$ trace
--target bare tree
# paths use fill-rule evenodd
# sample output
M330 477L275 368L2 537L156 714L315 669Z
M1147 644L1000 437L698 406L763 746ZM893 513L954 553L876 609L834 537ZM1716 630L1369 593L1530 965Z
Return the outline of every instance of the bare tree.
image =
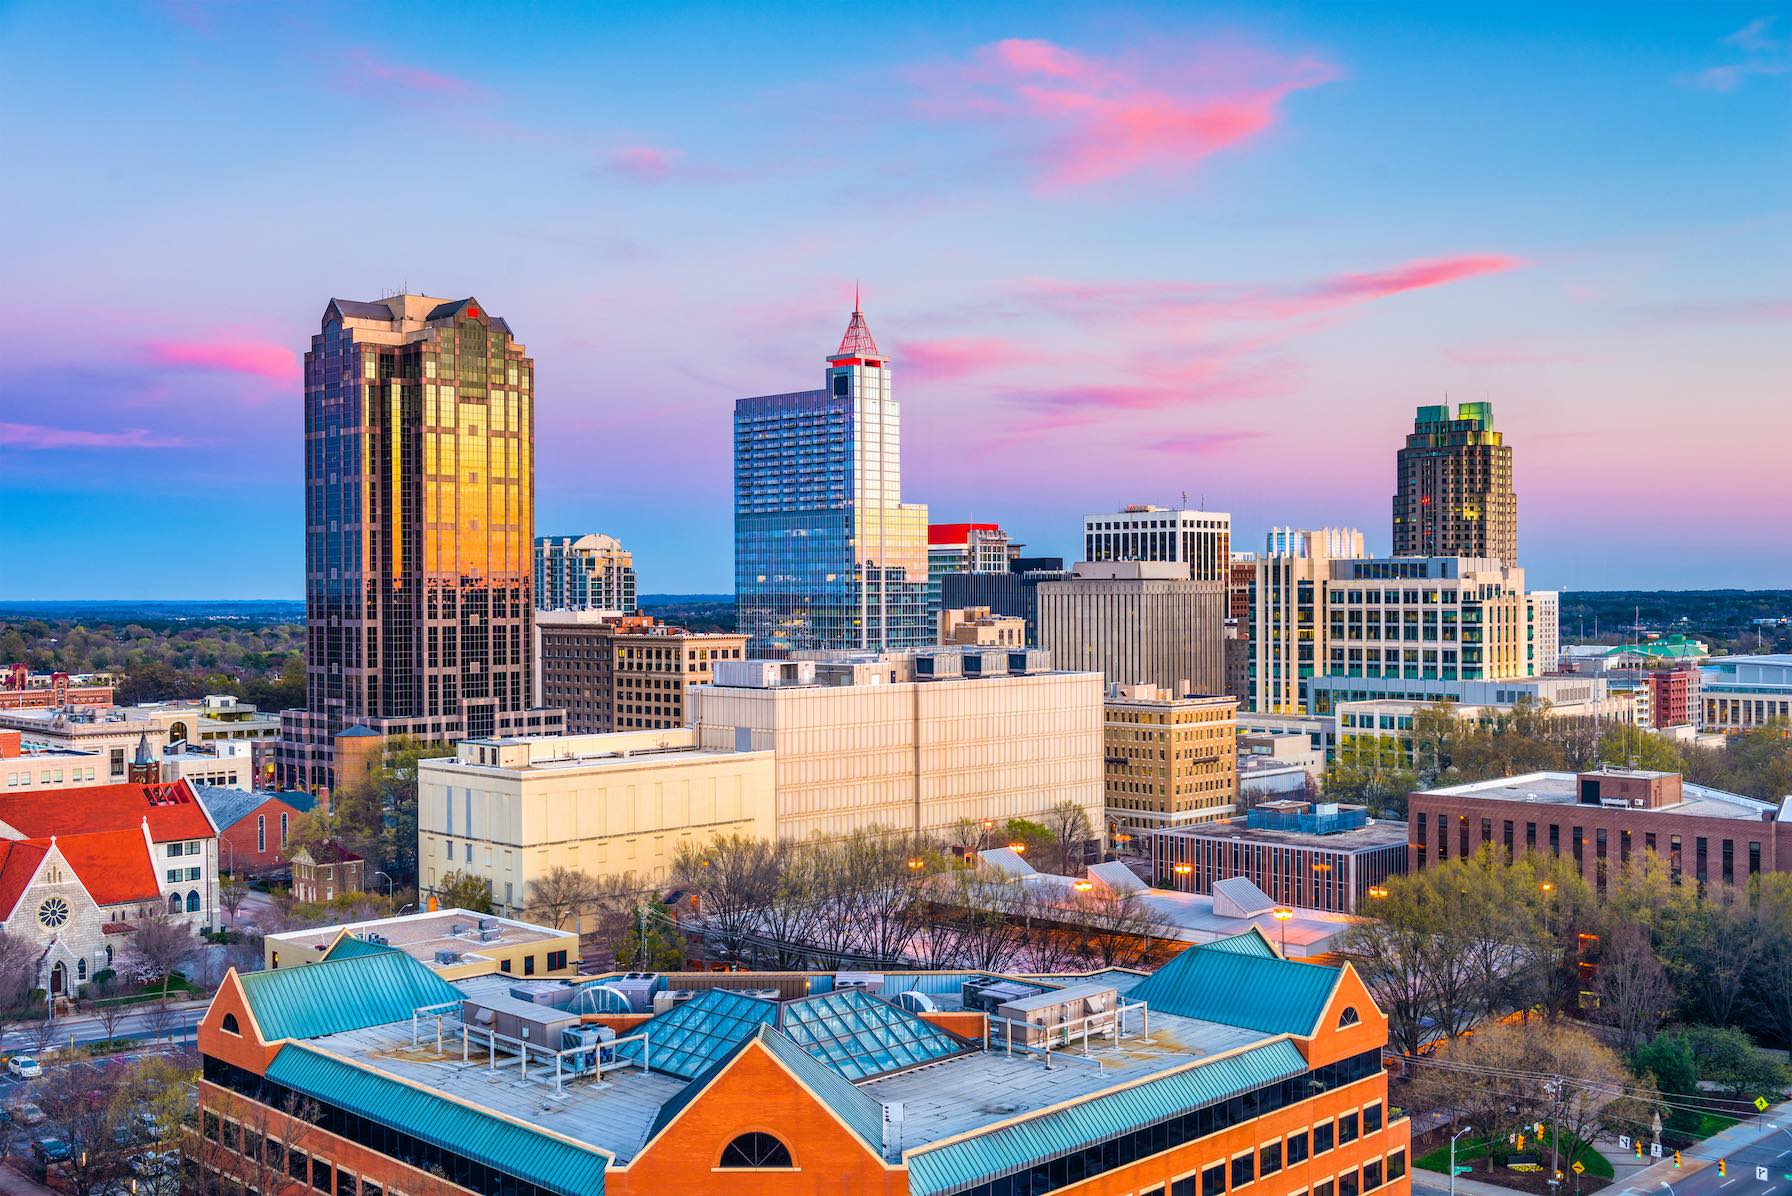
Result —
M55 1165L64 1190L80 1196L105 1190L129 1173L124 1160L131 1149L129 1136L119 1133L127 1118L129 1102L121 1099L122 1081L120 1073L110 1068L95 1072L69 1067L50 1069L37 1093L37 1102L59 1138L69 1146L69 1158Z
M41 1056L48 1052L61 1031L61 1023L54 1019L47 1017L26 1023L23 1032L34 1053Z
M172 974L190 959L199 942L188 925L159 911L134 924L130 934L131 967L138 972L161 980L161 995L165 1001Z
M759 936L764 909L777 884L778 860L771 843L733 834L700 846L684 845L673 862L673 875L696 894L705 934L726 962L746 963L751 940Z
M598 884L591 875L579 869L565 866L554 866L541 876L529 882L525 907L533 917L544 919L555 929L562 929L566 921L591 905L598 895Z
M166 1000L161 1000L142 1008L142 1016L145 1029L153 1041L160 1042L169 1038L177 1019L177 1013Z
M1052 835L1052 870L1065 875L1081 873L1097 839L1085 808L1073 801L1063 801L1052 807L1045 815L1045 825Z
M128 1009L119 999L118 986L114 978L100 979L96 978L88 987L89 998L86 1010L104 1029L108 1045L115 1040L117 1026Z
M219 903L229 916L231 925L235 926L239 911L246 901L251 890L246 880L234 873L229 873L220 878L218 889L218 897Z
M25 937L12 935L0 929L0 1041L22 1021L36 977L39 948Z
M1647 930L1634 925L1620 925L1606 937L1598 972L1599 1020L1612 1027L1623 1050L1630 1051L1652 1038L1675 1002L1674 988L1653 949Z
M1168 920L1158 913L1137 890L1117 890L1104 887L1076 895L1073 901L1076 917L1087 930L1086 943L1095 963L1103 967L1139 967L1153 961L1162 951L1162 943L1172 937L1174 929Z
M315 1102L290 1093L274 1108L228 1092L208 1092L199 1113L199 1133L186 1138L182 1149L190 1164L188 1190L210 1196L249 1190L265 1196L295 1196L308 1190L303 1168L289 1163L294 1155L307 1156L309 1139L322 1111Z

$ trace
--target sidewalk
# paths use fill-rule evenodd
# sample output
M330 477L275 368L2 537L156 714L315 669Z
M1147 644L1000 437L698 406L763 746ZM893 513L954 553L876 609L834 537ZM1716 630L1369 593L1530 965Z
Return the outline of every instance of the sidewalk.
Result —
M55 1191L18 1172L12 1166L0 1163L0 1196L45 1196Z

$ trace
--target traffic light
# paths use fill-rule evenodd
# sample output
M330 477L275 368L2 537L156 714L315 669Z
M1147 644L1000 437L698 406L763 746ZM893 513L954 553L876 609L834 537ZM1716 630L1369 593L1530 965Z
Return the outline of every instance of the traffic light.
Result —
M1640 1137L1634 1140L1635 1157L1639 1159L1643 1158L1643 1146Z
M1727 1161L1720 1158L1718 1162L1718 1169L1720 1177L1727 1175Z
M1677 1148L1674 1152L1674 1168L1681 1168L1681 1152Z

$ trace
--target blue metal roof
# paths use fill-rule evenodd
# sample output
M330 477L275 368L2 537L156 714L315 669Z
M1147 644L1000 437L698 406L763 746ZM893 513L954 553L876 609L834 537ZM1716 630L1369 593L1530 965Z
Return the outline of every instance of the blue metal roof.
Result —
M1202 945L1203 950L1225 951L1265 958L1276 959L1280 957L1267 938L1257 928L1253 928L1242 933L1213 941Z
M719 989L711 989L645 1022L632 1033L647 1035L646 1051L640 1041L625 1042L617 1048L618 1056L653 1070L692 1080L723 1058L755 1032L760 1025L775 1022L778 1008L771 1002Z
M373 943L344 931L326 952L322 958L324 962L397 950L389 944Z
M1289 1040L1281 1039L1233 1055L1190 1067L942 1146L907 1152L910 1196L929 1196L959 1190L1070 1153L1262 1085L1305 1072L1307 1062Z
M1146 1001L1152 1010L1274 1034L1312 1035L1340 974L1340 969L1240 951L1246 945L1230 939L1232 947L1200 946L1186 949L1130 991L1129 999Z
M846 989L787 1002L779 1007L779 1026L793 1042L848 1080L862 1080L962 1053L968 1048L965 1042L897 1006L861 990Z
M563 1196L602 1196L609 1157L596 1150L444 1097L425 1088L359 1066L305 1045L290 1043L281 1049L267 1069L267 1078L316 1099L447 1149Z
M389 950L279 969L237 975L244 995L265 1040L309 1038L409 1019L416 1008L461 1001L463 994L424 965L401 951Z

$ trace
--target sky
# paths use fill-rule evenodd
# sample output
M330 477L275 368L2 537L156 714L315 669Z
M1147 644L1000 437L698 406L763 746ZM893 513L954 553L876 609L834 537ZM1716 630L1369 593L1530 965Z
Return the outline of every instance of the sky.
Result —
M858 289L902 402L905 500L929 504L934 521L997 520L1037 554L1076 556L1082 516L1139 501L1229 511L1241 551L1275 527L1356 526L1387 552L1395 454L1419 404L1488 399L1515 454L1522 562L1534 589L1792 587L1792 7L1780 3L1620 4L591 5L45 4L0 2L0 161L0 598L279 598L303 593L300 362L330 297L372 299L403 289L479 302L506 319L537 362L537 532L611 532L635 551L641 593L725 592L731 585L731 404L736 397L817 387Z

